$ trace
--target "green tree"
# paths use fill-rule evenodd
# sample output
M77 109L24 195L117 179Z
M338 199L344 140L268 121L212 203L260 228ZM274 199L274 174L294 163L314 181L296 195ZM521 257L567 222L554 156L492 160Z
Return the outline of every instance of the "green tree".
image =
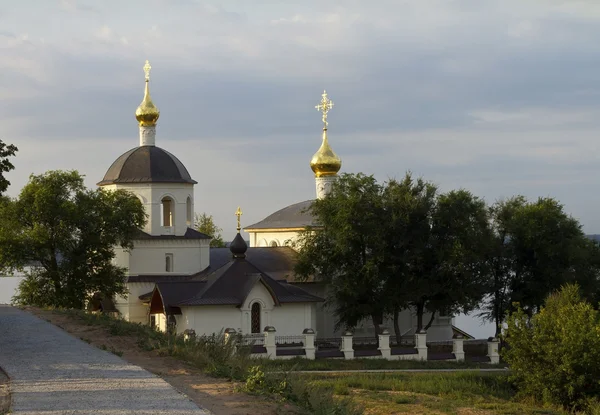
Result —
M210 243L210 248L222 248L226 246L221 234L222 229L216 225L214 221L213 216L205 213L199 214L196 213L195 216L194 225L195 229L211 237L212 239Z
M600 395L600 314L590 303L582 299L577 285L567 285L558 292L549 296L538 313L531 317L520 306L507 318L507 328L504 333L504 337L509 347L503 349L502 356L510 365L512 379L516 384L520 395L553 404L559 404L570 410L586 410L591 405L598 402Z
M343 174L337 180L328 196L313 203L311 209L319 224L319 229L308 229L300 234L296 246L300 247L297 263L295 267L296 274L302 278L314 277L324 282L328 286L326 304L332 308L337 318L337 328L354 327L364 318L371 318L377 330L381 323L385 310L385 304L382 300L385 296L385 289L382 279L383 254L382 249L383 236L380 232L383 227L382 188L372 176Z
M17 147L11 144L7 144L0 140L0 194L4 193L7 189L10 184L10 182L5 178L4 174L14 169L14 165L10 162L9 157L14 157L17 151L18 151Z
M17 303L59 307L80 308L96 293L111 297L117 294L125 294L124 274L125 270L112 264L116 245L126 249L132 248L132 239L146 221L146 214L138 198L123 190L111 191L85 189L82 175L74 171L50 171L40 175L33 175L16 200L5 199L0 208L0 260L5 268L17 269L33 263L37 265L21 283L19 295L14 299Z
M534 202L527 202L524 197L519 196L496 203L491 209L493 219L494 243L490 258L492 280L489 299L484 306L484 318L495 321L497 335L508 311L513 311L512 304L518 302L526 313L531 316L541 307L547 295L567 283L577 283L584 288L589 298L596 298L598 291L599 250L597 244L586 237L577 221L565 213L562 205L552 198L541 198Z
M395 258L394 264L398 264L398 260L405 262L404 271L400 276L401 283L388 291L395 296L405 296L417 315L417 330L428 329L432 324L437 313L442 312L446 315L469 312L478 306L486 292L489 275L485 261L489 240L489 231L487 210L485 202L465 190L452 191L435 196L431 186L423 198L414 205L412 218L409 222L411 231L403 235L398 233L397 238L406 238L407 243L403 253ZM431 313L429 321L424 325L423 317L426 311ZM389 252L399 252L396 247Z

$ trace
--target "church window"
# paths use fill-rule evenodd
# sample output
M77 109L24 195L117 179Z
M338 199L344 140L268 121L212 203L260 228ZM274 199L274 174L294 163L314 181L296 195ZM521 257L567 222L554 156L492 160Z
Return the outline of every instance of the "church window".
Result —
M273 240L275 241L271 241L270 246L273 247L277 247L278 245L277 241Z
M173 254L166 254L165 259L165 271L168 272L172 272L173 270Z
M150 324L151 328L155 328L156 326L156 316L154 315L150 315Z
M261 307L259 303L254 303L251 308L251 333L259 333L262 331L260 330L261 324Z
M188 227L191 227L192 225L193 216L192 201L191 197L188 196L186 204L186 214L187 212L186 218L186 222Z
M162 216L162 226L169 227L173 226L173 214L174 204L173 200L169 197L164 197L161 202L162 204L163 215Z

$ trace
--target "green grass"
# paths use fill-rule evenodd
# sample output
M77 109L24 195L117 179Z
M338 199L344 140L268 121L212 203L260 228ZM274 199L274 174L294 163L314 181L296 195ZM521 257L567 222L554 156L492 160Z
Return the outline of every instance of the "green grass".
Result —
M498 373L468 372L430 373L387 373L365 374L297 374L309 385L342 398L350 396L355 403L369 408L369 414L408 413L432 413L457 414L466 409L474 409L484 411L489 414L562 415L567 413L558 408L542 408L529 403L515 401L515 393L506 374Z
M485 363L442 361L391 360L377 359L356 359L352 360L334 359L328 359L308 360L300 357L287 360L261 360L260 363L266 371L281 371L296 370L300 371L327 370L335 371L340 370L381 370L404 369L460 369L483 368L505 368L506 364L493 365Z

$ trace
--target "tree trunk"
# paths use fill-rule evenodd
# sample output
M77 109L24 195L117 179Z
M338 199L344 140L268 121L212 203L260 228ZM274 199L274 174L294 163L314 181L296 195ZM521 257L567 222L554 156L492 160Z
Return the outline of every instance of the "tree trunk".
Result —
M424 328L426 330L428 330L431 326L435 318L436 312L437 311L433 311L431 315L431 317L428 323Z
M381 327L380 326L382 322L382 317L378 315L374 314L373 313L372 318L373 323L375 330L375 338L377 346L379 347L379 335L381 331Z
M402 334L400 330L399 323L399 314L401 312L397 309L395 309L393 315L394 313L394 323L393 321L397 345L400 346L401 342Z
M417 324L417 327L416 332L418 333L423 327L423 321L424 305L424 301L420 301L416 303Z

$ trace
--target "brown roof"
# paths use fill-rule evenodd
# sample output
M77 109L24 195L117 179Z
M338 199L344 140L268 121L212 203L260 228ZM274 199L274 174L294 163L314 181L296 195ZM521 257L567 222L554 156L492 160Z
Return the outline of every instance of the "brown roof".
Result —
M183 164L172 154L159 147L153 146L139 146L128 151L122 155L110 166L103 179L103 180L96 184L100 186L119 183L185 183L196 184Z

